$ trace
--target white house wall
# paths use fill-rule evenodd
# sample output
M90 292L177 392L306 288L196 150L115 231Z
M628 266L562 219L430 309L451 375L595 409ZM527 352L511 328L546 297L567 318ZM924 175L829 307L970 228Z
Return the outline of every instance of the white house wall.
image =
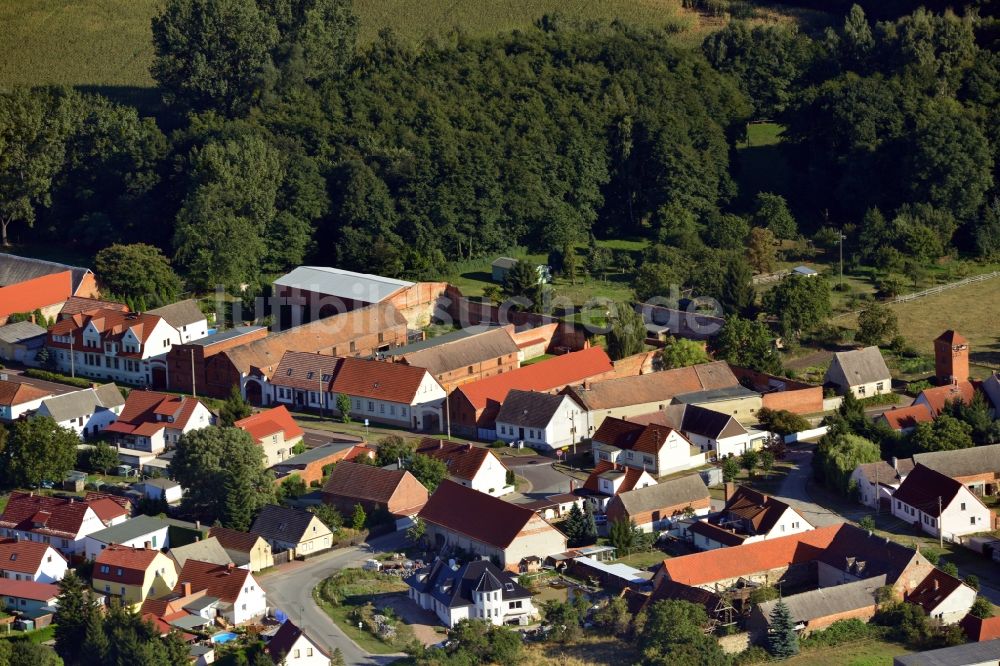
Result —
M240 625L261 617L266 614L267 608L266 594L252 575L248 575L239 595L233 604L230 620L233 624Z
M458 482L468 486L475 490L497 497L513 492L514 487L507 485L507 468L492 454L486 456L480 468L476 473L471 481L457 480Z
M929 612L929 616L940 621L944 624L955 624L964 618L971 609L976 597L976 591L964 584L956 589L939 604Z

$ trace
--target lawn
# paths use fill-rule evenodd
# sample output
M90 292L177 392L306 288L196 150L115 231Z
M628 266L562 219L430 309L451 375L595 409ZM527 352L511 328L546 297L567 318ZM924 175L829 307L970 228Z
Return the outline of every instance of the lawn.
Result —
M795 657L781 662L789 666L891 666L894 657L911 652L899 644L872 639L862 641L808 650Z
M526 666L577 666L631 664L640 663L640 658L632 644L605 635L586 634L569 645L560 645L552 643L527 643L520 663Z
M747 127L747 141L737 145L736 177L739 190L738 203L741 207L748 208L752 205L754 196L759 192L771 192L789 196L792 182L790 168L779 147L781 132L784 126L774 123L753 123Z
M371 603L380 606L378 599L405 593L408 588L400 578L354 569L346 569L338 572L318 585L312 593L317 603L345 633L363 649L375 654L392 654L400 652L414 637L412 629L405 623L397 620L394 624L397 632L395 639L390 642L385 641L365 629L360 629L354 612Z
M970 342L970 357L973 362L979 361L1000 366L1000 338L997 333L995 322L1000 318L1000 277L956 288L915 300L890 306L898 317L900 333L923 355L933 356L933 340L945 330L953 329L962 333ZM856 317L846 317L837 322L852 328L856 327ZM983 375L987 374L986 368L979 368L977 374Z
M619 558L612 561L612 563L619 564L624 564L640 570L646 570L653 566L661 564L663 561L671 556L666 553L656 549L648 551L633 553Z

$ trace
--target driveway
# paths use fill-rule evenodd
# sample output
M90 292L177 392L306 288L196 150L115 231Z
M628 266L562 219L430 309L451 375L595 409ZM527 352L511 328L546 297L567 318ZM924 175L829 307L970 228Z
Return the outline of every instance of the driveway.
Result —
M403 544L405 537L401 532L371 539L370 547L363 545L335 550L302 562L294 562L281 566L259 578L259 582L267 595L269 607L283 611L312 638L329 649L339 648L347 664L388 664L402 655L373 655L362 649L341 630L313 600L312 590L319 582L341 569L359 566L372 555L372 548L377 552L390 552L398 550Z
M845 522L845 517L829 510L813 502L807 491L807 483L812 473L811 463L813 454L811 450L789 450L785 459L796 464L784 478L780 487L774 496L790 505L812 525L818 527L841 523ZM865 513L859 506L858 516L848 516L849 519L856 519Z
M543 456L525 456L523 457L509 457L504 459L505 464L517 474L529 482L530 488L521 489L523 494L534 499L540 499L553 494L570 492L571 477L565 475L553 468L554 460Z

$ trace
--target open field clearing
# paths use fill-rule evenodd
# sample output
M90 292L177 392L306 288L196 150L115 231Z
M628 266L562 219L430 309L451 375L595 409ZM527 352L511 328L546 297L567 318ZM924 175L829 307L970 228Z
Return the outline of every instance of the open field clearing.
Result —
M150 34L150 20L163 0L0 0L0 31L4 36L0 65L0 86L53 84L107 88L153 86L148 71L153 55ZM530 27L543 15L557 12L566 19L608 22L617 18L639 26L670 26L679 31L678 44L696 47L707 34L724 26L725 18L704 17L680 7L680 0L355 0L354 7L360 22L360 43L369 43L387 26L405 41L417 43L429 37L444 37L456 27L476 37ZM799 21L811 25L823 20L821 13L780 14L762 7L760 22Z

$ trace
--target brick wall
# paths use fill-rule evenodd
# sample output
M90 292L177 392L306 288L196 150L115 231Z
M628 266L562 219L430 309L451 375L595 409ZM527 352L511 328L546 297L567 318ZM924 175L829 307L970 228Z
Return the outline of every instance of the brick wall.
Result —
M588 344L586 332L573 324L542 314L512 310L465 298L457 288L450 286L439 302L442 310L451 318L454 323L464 328L484 323L501 324L513 324L518 327L529 326L533 328L554 325L555 329L551 338L551 348L562 347L575 351L586 348Z
M762 406L774 410L785 410L799 414L811 414L824 411L822 387L808 384L731 365L730 367L741 383L748 384L763 394L762 401ZM775 390L774 386L777 381L783 384L785 389Z
M211 362L212 357L226 350L266 337L268 333L267 327L208 346L196 344L173 345L167 354L166 359L168 371L168 385L170 390L187 393L192 391L191 381L192 353L194 358L194 369L197 391L206 395L215 395L222 391L221 397L227 396L231 386L239 381L238 375L228 363L220 364Z
M421 509L428 499L428 493L426 488L412 475L406 474L401 480L389 501L387 507L390 512L395 513L400 513L405 510L409 510L408 512Z
M621 378L652 373L654 360L658 352L654 351L649 352L644 352L615 361L614 362L614 378Z

